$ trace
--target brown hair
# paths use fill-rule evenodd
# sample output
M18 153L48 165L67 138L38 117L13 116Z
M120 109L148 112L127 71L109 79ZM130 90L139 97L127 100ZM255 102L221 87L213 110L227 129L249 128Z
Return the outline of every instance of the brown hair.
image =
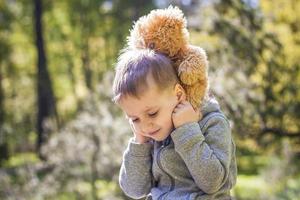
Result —
M161 54L149 49L124 49L121 53L118 59L116 66L116 71L113 86L113 101L118 102L122 96L131 95L138 98L148 87L147 79L148 75L151 75L159 90L163 90L175 85L178 81L177 75L170 59L162 54Z

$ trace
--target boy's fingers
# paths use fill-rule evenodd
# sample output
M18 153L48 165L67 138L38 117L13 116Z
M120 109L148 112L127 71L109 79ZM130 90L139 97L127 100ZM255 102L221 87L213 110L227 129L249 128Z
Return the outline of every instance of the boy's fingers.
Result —
M184 100L180 102L181 104L185 105L189 105L191 103L189 102L190 101Z
M181 104L177 104L176 108L179 108L184 106L184 105L180 103Z
M185 104L186 100L181 99L179 102L179 104Z
M177 108L174 108L173 113L175 113L179 110Z
M181 109L181 107L175 107L173 111L173 113L176 113L180 111Z
M179 101L180 104L187 105L185 104L190 103L186 100L183 100L183 99Z

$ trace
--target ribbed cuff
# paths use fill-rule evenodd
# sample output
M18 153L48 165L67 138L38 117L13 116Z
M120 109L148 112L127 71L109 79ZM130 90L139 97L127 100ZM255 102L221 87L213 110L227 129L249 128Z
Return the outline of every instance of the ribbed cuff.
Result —
M188 123L181 126L175 129L171 134L171 136L175 144L185 144L186 142L190 142L192 138L193 139L199 137L200 137L198 140L204 139L204 137L201 131L199 124L196 122L191 122L193 123Z
M146 143L140 144L141 143L136 143L132 137L129 141L129 143L126 152L132 156L141 157L146 157L151 155L151 150L153 146L152 140Z

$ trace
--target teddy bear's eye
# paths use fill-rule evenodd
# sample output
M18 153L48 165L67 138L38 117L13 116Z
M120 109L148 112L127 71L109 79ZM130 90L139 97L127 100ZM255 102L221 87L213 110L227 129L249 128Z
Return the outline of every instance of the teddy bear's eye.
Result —
M154 49L155 47L155 43L150 43L149 46L150 49Z

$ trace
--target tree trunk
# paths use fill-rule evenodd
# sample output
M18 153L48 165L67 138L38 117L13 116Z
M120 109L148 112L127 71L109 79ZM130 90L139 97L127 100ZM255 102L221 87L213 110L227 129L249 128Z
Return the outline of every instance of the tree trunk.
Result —
M40 150L42 146L45 142L47 138L49 133L45 129L45 123L48 118L55 116L56 122L55 126L58 126L58 118L56 110L55 100L53 91L50 76L47 67L46 53L45 53L43 37L42 16L43 12L42 7L42 0L34 0L35 8L34 12L35 20L36 43L37 53L38 53L37 58L37 102L38 106L37 127L37 152L42 160L43 158Z
M88 38L86 39L84 39L84 43L82 49L82 53L81 57L83 70L85 81L85 83L89 91L93 91L92 71L90 64L89 46L88 42ZM86 37L88 37L87 35Z
M92 195L93 199L95 200L99 199L97 197L97 195L96 181L98 177L97 163L99 162L98 157L99 159L100 147L100 139L94 131L92 135L92 140L94 143L95 149L92 155L91 162L91 179Z
M77 105L76 103L77 107L79 102L78 96L76 90L76 80L74 72L74 63L72 59L72 56L68 53L67 52L66 59L67 57L68 67L68 76L71 82L72 92L76 101Z
M99 74L100 80L101 82L102 78L103 71L107 71L110 67L111 68L110 62L111 56L110 48L112 47L110 45L111 35L109 31L109 28L106 21L106 15L104 19L104 27L103 25L104 32L104 36L103 34L104 40L104 56L106 67L106 69L102 71L101 70L101 74Z
M90 53L89 40L91 31L90 30L90 21L84 13L83 11L80 15L81 27L81 39L82 37L81 44L81 54L82 68L84 76L86 87L87 87L89 91L93 91L92 71L90 64Z
M6 141L4 129L3 127L5 119L5 115L4 100L4 90L2 84L2 80L4 76L3 77L2 66L0 63L0 166L2 166L2 162L7 159L9 158L7 141Z

